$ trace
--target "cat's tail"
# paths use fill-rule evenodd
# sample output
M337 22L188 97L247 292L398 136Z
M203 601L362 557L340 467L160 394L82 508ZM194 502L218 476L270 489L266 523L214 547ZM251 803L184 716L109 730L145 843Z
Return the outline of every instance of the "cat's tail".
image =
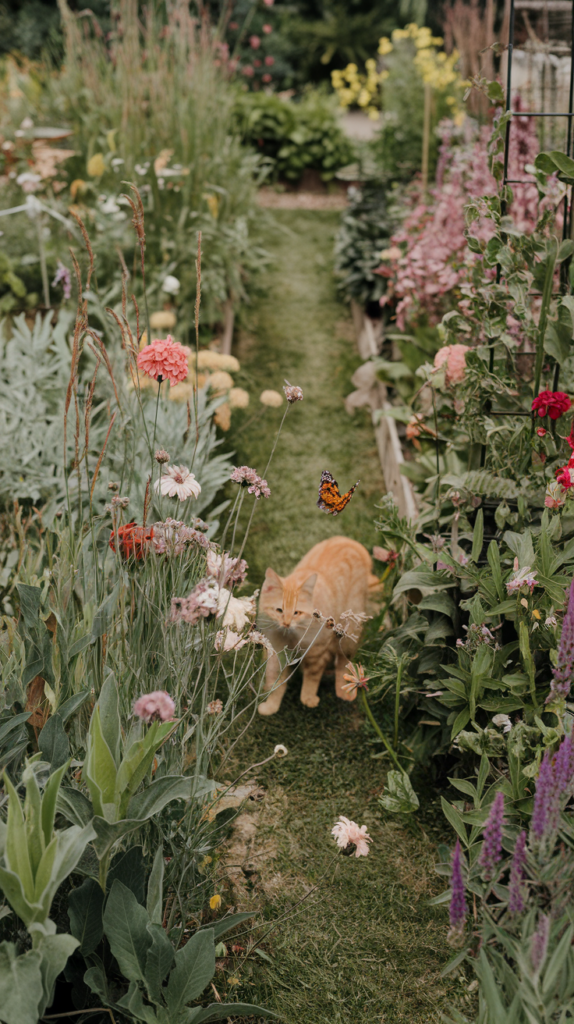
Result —
M371 573L369 573L368 580L368 588L369 594L371 594L382 591L384 585L378 577Z

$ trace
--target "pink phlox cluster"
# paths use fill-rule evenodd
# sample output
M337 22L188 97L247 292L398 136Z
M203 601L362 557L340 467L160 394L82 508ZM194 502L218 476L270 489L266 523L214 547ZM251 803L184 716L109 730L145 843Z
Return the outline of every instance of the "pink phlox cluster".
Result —
M242 466L233 469L230 479L234 482L247 487L249 493L254 494L256 498L264 497L269 498L271 493L266 480L259 476L255 469L246 466Z
M556 667L554 668L550 691L545 703L568 697L574 677L574 579L571 584L567 609L563 620Z
M483 835L483 842L478 861L485 878L492 877L497 863L501 860L502 852L502 843L504 819L504 796L502 791L498 791L492 804L488 819L486 823Z
M153 531L152 546L156 553L177 556L182 554L186 549L188 545L196 545L210 552L211 543L203 533L196 529L186 525L182 522L169 517L164 521L153 523Z
M174 701L166 691L155 691L139 698L135 701L133 709L133 714L146 722L161 721L163 722L172 721L174 717L175 707Z
M481 129L478 137L457 145L449 121L441 123L442 142L437 173L437 185L429 190L428 198L422 196L420 186L415 186L410 193L411 208L398 232L391 238L391 248L399 247L403 255L394 259L386 259L376 272L389 279L387 293L379 300L383 306L396 300L396 324L403 331L408 320L421 316L430 324L436 324L471 282L473 265L482 256L468 251L464 206L471 200L498 193L498 186L490 171L487 149L490 132L488 125ZM525 171L526 165L533 163L539 149L534 119L514 118L510 135L508 175L510 179L525 179L529 184L513 186L513 198L509 213L517 229L527 233L533 230L542 205L555 205L559 191L540 202L534 178ZM491 221L484 216L471 224L470 234L485 243L492 237L494 229ZM463 297L461 311L469 306L469 300Z
M221 587L228 587L229 585L242 583L246 578L248 567L247 562L243 559L231 557L227 552L220 553L210 550L207 556L207 571L210 576L217 580Z
M218 611L219 587L213 579L205 579L197 583L190 595L185 598L172 597L171 606L171 622L178 622L183 621L192 625L197 624L201 619L216 615Z

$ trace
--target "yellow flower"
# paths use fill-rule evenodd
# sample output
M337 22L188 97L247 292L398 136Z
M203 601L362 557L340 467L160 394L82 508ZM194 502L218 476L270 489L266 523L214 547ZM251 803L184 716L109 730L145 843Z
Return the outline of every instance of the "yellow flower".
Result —
M277 391L270 389L265 389L260 396L260 402L264 405L270 407L280 407L283 403L283 396Z
M197 356L197 364L199 369L218 370L225 370L229 372L237 372L240 367L239 361L234 356L224 354L208 349L202 349ZM195 365L195 352L191 352L191 363Z
M230 407L231 409L238 408L248 408L250 397L247 391L239 387L234 387L230 389L228 398Z
M220 895L215 895L210 898L209 904L211 910L217 910L221 907L222 899Z
M379 41L378 51L378 55L385 56L390 53L393 49L393 45L388 37L382 36Z
M219 196L215 194L211 193L204 193L203 196L206 202L212 217L216 220L218 216L219 206Z
M87 163L87 172L90 177L99 177L104 174L106 167L102 153L97 153L90 158Z
M87 183L82 179L74 179L70 186L70 195L74 201L78 193L81 197L81 195L85 192L87 187Z
M163 310L152 313L150 316L150 327L155 330L168 330L173 329L176 325L176 316L172 311L166 310Z
M227 371L223 370L217 370L209 376L207 382L211 390L217 395L221 395L230 390L233 386L233 379Z
M229 404L225 402L217 408L214 417L215 424L220 427L221 430L228 431L231 425L231 409Z
M237 986L241 984L240 979L234 976L230 976L227 980L229 985L232 986Z

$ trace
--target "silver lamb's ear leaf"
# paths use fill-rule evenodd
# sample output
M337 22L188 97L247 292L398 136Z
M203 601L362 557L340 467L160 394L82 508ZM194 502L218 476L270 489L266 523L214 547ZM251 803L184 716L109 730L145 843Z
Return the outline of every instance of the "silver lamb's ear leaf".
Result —
M161 925L163 917L163 885L164 869L163 844L160 844L155 854L153 864L148 883L146 906L150 919L151 923Z

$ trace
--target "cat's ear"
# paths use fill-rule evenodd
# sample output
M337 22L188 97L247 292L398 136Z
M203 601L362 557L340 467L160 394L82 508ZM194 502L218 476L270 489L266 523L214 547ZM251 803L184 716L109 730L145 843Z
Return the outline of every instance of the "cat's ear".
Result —
M284 583L282 578L269 566L266 571L264 584L262 589L262 593L269 594L275 591L283 592Z
M300 587L298 597L301 598L307 598L311 602L317 578L317 573L312 573Z

